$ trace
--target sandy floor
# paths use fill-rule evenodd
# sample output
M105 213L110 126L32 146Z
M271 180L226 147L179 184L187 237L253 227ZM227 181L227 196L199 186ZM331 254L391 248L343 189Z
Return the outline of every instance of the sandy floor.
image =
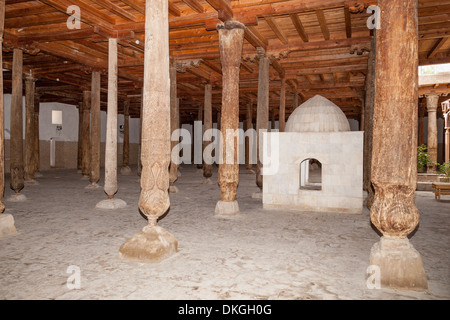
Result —
M0 299L450 299L450 195L439 203L430 192L416 192L417 204L422 214L420 226L410 240L422 256L429 286L428 292L416 292L366 288L366 274L371 246L379 240L379 234L370 226L368 209L361 215L321 213L302 213L263 210L261 201L250 197L257 189L254 175L241 174L238 198L241 216L227 220L214 217L214 209L219 196L218 186L201 184L203 176L195 167L183 166L177 185L181 192L171 195L171 210L158 224L175 235L179 243L179 253L158 264L148 264L124 260L119 255L118 249L123 242L146 225L146 221L138 212L139 183L137 175L119 177L119 190L117 197L129 203L126 208L113 211L94 209L97 202L106 198L103 189L91 190L83 189L89 183L73 170L46 171L38 186L27 186L23 191L30 200L24 203L6 202L6 212L14 216L18 235L0 238ZM80 267L80 289L68 289L67 284L69 266ZM13 192L7 187L5 198Z

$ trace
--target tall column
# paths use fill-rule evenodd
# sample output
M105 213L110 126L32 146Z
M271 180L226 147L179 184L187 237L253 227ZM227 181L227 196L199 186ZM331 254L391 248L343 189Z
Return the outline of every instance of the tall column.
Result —
M413 247L407 237L419 224L419 214L414 198L417 181L417 160L416 162L418 82L418 0L379 0L381 16L381 29L377 30L377 37L375 83L376 92L375 97L371 178L375 191L375 195L370 214L372 223L383 235L378 243L373 246L370 255L370 265L379 267L380 286L408 290L426 290L427 282L420 254ZM394 105L396 112L392 112Z
M443 107L444 123L445 136L444 143L444 149L445 147L444 156L444 163L446 163L450 162L450 110L449 106L450 102L446 101L448 102L443 103Z
M296 90L293 94L293 110L294 110L299 106L298 93Z
M118 89L118 77L117 54L117 38L109 38L108 61L108 96L106 132L105 151L105 179L104 190L109 199L98 202L96 206L97 208L108 209L114 209L126 207L126 202L120 199L114 197L118 190L117 179L117 127L118 99L117 95Z
M220 188L220 200L217 204L215 210L215 214L221 216L227 216L239 214L239 208L236 196L239 179L238 142L234 134L239 128L239 78L243 41L245 26L239 22L235 21L227 21L222 25L218 25L220 58L222 67L222 98L221 121L220 129L222 136L222 161L219 162L219 172L218 181Z
M101 80L99 71L93 71L91 77L91 121L90 144L90 167L89 178L90 184L85 188L90 189L96 189L100 187L97 183L100 179L100 166L101 130L100 107L100 98Z
M201 141L203 141L203 110L204 106L200 105L198 107L198 117L197 121L200 121L202 125L201 136L202 134ZM202 162L201 164L197 164L197 169L202 169L203 167L203 156L202 158ZM203 170L200 171L203 172Z
M78 134L77 153L77 167L78 173L81 173L82 165L82 141L84 137L83 138L82 134L83 108L83 103L82 101L78 103L78 115L79 113L78 122Z
M179 113L177 93L177 71L175 66L171 64L169 69L170 75L170 131L171 137L179 127ZM169 193L178 193L178 188L174 184L178 177L178 164L174 163L171 158L169 170ZM171 140L171 151L175 148L179 142L179 138L174 141Z
M419 108L418 121L418 146L421 146L424 142L424 114L421 108Z
M365 114L365 110L364 112L365 106L365 98L360 98L361 105L361 109L359 125L359 129L360 131L364 131L365 127L364 128L365 122L364 118Z
M139 209L148 219L148 225L141 231L125 242L120 249L121 255L127 258L151 262L158 262L172 255L177 252L177 240L173 235L157 225L157 219L165 213L171 205L168 191L169 185L169 168L171 152L170 147L170 93L169 58L169 41L168 0L146 0L145 29L144 78L144 92L142 128L142 156L141 191L139 202Z
M3 93L3 72L0 72L0 237L9 235L17 233L14 223L14 219L12 215L3 213L5 208L4 201L5 180L4 177L4 116ZM2 49L3 37L5 14L5 1L0 1L0 65L2 65Z
M35 141L34 135L35 133L34 124L34 116L35 108L34 104L35 100L35 82L36 80L31 74L26 77L25 82L25 112L26 116L25 123L25 146L24 169L24 183L27 185L33 185L38 183L34 179L34 169L35 171L34 154L35 149L34 145Z
M123 158L121 172L122 175L131 175L131 170L129 166L129 150L130 146L129 139L129 109L130 101L125 99L124 104L124 128L123 149Z
M260 154L262 154L262 142L263 132L266 132L268 129L269 113L269 73L270 63L264 52L259 52L259 75L258 80L257 115L256 121L257 141L257 154L256 177L256 184L260 189L260 191L252 195L253 198L262 198L263 177L261 173L262 165Z
M253 139L253 133L249 133L253 131L253 114L252 116L253 108L253 101L251 101L247 104L246 117L246 130L249 134L247 136L245 140L245 157L246 169L246 173L251 174L255 174L255 173L252 169L253 165L252 163L253 155L252 150L253 152L253 146L254 142Z
M368 195L366 201L366 207L370 210L374 197L374 190L371 181L372 148L373 134L373 116L374 110L375 88L376 53L376 28L371 40L371 50L369 54L368 65L368 72L366 78L365 89L366 93L365 97L364 118L364 144L363 157L364 161L363 166L363 189L367 191Z
M91 91L83 91L82 119L81 126L81 171L84 180L89 180L90 170L90 118L91 96Z
M428 95L426 98L427 103L428 123L428 131L427 150L429 157L430 162L437 162L437 149L438 145L437 128L437 112L439 97L438 95ZM432 164L428 164L428 172L436 172L436 165Z
M26 200L25 195L19 193L24 187L24 170L23 147L23 135L22 84L22 74L23 52L19 49L14 49L13 54L12 79L12 86L10 128L10 172L11 176L10 187L16 193L8 198L9 201L22 201Z
M279 119L279 132L284 132L285 130L285 92L286 94L285 85L285 77L281 78L280 95L280 100Z
M204 111L204 131L206 132L212 128L212 84L205 84ZM208 154L203 154L204 163L203 168L203 173L204 179L203 183L208 184L212 184L211 178L212 174L212 157L210 152L205 152ZM203 146L203 151L213 142L210 140L208 141L204 141Z
M144 88L142 88L141 96L140 111L140 124L138 152L138 167L137 172L138 176L141 176L142 168L141 156L142 144L142 129L143 109L143 102Z
M34 162L35 166L34 173L35 178L38 178L43 176L40 172L40 143L39 132L40 128L39 124L40 102L40 94L35 94L34 107L35 105L34 116L34 131L35 129L34 138L35 139L34 146Z

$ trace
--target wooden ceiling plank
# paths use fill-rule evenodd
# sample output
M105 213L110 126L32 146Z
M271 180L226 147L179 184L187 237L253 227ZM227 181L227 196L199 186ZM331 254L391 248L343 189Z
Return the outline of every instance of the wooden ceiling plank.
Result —
M181 14L181 10L175 5L169 1L169 13L173 15L174 16L179 17Z
M201 4L195 0L181 0L192 9L198 13L203 13L205 10Z
M145 3L144 1L134 0L119 0L121 1L129 6L140 13L144 15L145 15Z
M108 0L94 0L95 4L96 3L100 6L114 13L123 18L131 21L136 22L138 21L137 17L119 6Z

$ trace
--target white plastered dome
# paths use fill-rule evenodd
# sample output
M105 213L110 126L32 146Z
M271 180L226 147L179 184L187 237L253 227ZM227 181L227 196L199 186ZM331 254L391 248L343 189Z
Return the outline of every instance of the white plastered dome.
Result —
M350 125L344 113L339 107L329 100L319 95L316 95L296 108L289 118L286 124L285 132L337 132L350 131Z

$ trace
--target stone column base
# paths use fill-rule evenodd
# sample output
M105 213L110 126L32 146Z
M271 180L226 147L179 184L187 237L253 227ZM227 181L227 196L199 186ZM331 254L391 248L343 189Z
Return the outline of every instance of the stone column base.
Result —
M39 178L43 177L43 174L39 172L35 172L34 174L35 178Z
M213 184L212 180L209 178L204 178L202 183L205 184Z
M132 173L131 168L128 166L124 166L126 167L121 167L120 173L122 174L120 175L131 175Z
M118 209L126 207L126 202L120 199L114 198L113 199L109 199L103 200L96 204L96 208L103 209Z
M225 201L221 201L221 200L217 202L215 210L215 216L224 217L231 217L240 214L238 202L236 200L231 202Z
M427 290L428 286L426 277L421 257L419 253L410 243L408 239L396 239L381 237L380 241L374 244L371 250L370 259L370 265L374 265L380 267L380 281L381 287L397 289L423 291Z
M82 180L89 180L90 179L89 175L83 175L81 179Z
M170 186L169 187L169 193L178 193L179 191L179 190L176 186L172 185Z
M252 193L252 198L255 199L262 199L263 197L263 193L260 191Z
M245 174L255 174L256 172L254 170L250 169L246 169Z
M11 235L13 235L17 233L17 231L14 224L14 219L12 215L10 214L0 214L0 237Z
M84 188L86 189L97 189L102 187L96 183L92 183L90 184L89 185Z
M24 194L18 193L16 193L11 195L5 200L12 202L22 202L27 200L26 196Z
M24 185L26 186L39 185L39 181L38 183L37 181L33 179L31 180L24 180Z
M144 262L157 263L171 256L177 252L177 240L173 235L164 229L158 226L145 226L143 230L130 238L120 247L119 251L122 257L128 259L136 260Z

